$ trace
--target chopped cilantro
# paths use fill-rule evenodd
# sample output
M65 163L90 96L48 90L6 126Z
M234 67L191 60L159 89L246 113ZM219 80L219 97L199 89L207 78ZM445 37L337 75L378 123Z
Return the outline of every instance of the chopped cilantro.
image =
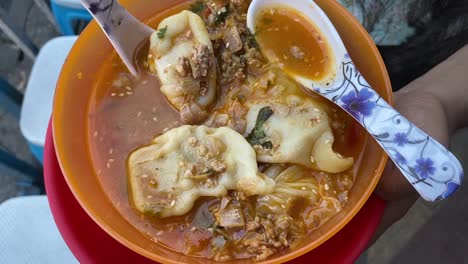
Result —
M201 14L201 12L205 10L206 6L206 5L203 1L199 0L201 1L197 1L190 5L189 10L197 14Z
M255 48L255 49L260 50L260 48L257 41L256 40L255 35L250 32L252 31L248 30L247 34L247 39L250 45Z
M265 141L266 136L262 128L263 125L273 113L273 111L270 106L266 106L266 107L261 108L258 114L255 125L251 132L250 132L246 138L247 140L252 146L257 145L262 145L262 147L267 148L271 148L273 144L269 141Z
M159 29L159 31L157 33L158 38L160 39L164 38L165 35L167 31L168 26L167 25L163 28Z
M228 7L224 7L219 10L215 17L215 23L218 24L223 23L226 19L229 13L229 11Z

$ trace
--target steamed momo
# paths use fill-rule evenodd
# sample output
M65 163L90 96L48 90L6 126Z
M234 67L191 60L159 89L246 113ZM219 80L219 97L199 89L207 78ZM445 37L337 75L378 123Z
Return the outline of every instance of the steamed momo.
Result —
M290 96L285 100L270 100L250 102L247 117L247 126L246 130L247 138L257 152L257 160L261 162L270 163L288 163L299 164L311 168L333 173L337 173L345 170L352 166L353 162L353 158L344 158L339 154L334 152L332 148L333 138L327 114L311 99L302 99L296 96ZM265 111L270 111L270 115L265 117L263 125L259 128L257 123ZM252 140L256 133L264 138Z
M182 215L188 212L193 206L196 199L202 196L210 196L219 197L227 195L227 190L235 190L243 192L247 195L268 194L273 190L275 184L273 180L265 176L258 171L254 150L242 136L228 127L214 128L209 128L205 126L190 126L186 125L173 129L154 139L151 145L140 148L131 154L128 161L128 167L130 182L130 189L135 207L141 212L154 214L163 217Z
M161 83L161 90L172 104L179 110L183 122L189 124L198 123L206 118L208 109L214 102L216 98L216 69L212 44L203 20L197 15L189 11L184 11L164 19L159 25L157 30L150 36L150 52L149 61L157 73Z

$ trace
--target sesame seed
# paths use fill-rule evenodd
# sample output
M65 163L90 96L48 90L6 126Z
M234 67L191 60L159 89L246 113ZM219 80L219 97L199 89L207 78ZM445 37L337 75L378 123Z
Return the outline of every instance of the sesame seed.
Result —
M113 154L113 148L110 148L109 150L109 154Z
M324 186L325 190L327 190L328 192L329 188L328 184L325 184Z
M158 118L157 117L153 117L153 121L157 122L158 120Z
M302 190L306 190L306 187L301 187Z
M98 136L98 131L94 131L93 136L96 137Z
M314 189L311 191L315 194L318 194L316 190Z
M125 89L129 91L132 91L132 88L130 86L126 86Z
M152 195L148 195L147 198L150 199L154 197Z
M132 95L134 93L132 92L126 92L127 95Z
M315 161L314 157L312 155L310 159L311 163L314 163Z
M162 235L164 232L163 231L159 231L155 234L158 236Z
M149 176L147 174L143 174L142 173L141 178L147 178Z
M112 98L113 97L116 96L116 93L111 93Z
M126 94L123 93L119 93L118 96L122 97Z
M143 114L142 113L140 110L137 114L137 117L139 117Z
M109 170L110 167L110 163L107 163L106 166Z
M175 205L176 201L174 200L172 200L170 206L173 207Z
M195 226L191 228L191 230L192 232L196 230L197 228Z

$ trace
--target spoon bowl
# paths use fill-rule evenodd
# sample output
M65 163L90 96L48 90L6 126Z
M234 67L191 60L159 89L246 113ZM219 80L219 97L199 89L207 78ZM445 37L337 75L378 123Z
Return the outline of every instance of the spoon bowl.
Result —
M293 10L320 31L321 37L325 38L331 52L331 66L328 73L319 80L312 80L306 77L295 74L287 73L305 87L328 99L343 109L362 125L377 142L388 155L406 178L425 200L434 201L445 199L454 193L459 187L463 179L463 170L461 164L453 154L438 142L409 121L390 105L368 84L351 59L335 27L318 5L311 0L294 0L290 1L278 0L253 0L249 8L247 16L247 26L252 33L256 34L256 19L261 12L273 8L288 8Z

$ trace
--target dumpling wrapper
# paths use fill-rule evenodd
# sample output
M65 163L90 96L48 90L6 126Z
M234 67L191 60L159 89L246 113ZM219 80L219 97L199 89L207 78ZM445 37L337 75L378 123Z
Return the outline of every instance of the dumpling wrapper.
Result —
M212 44L203 20L196 14L186 10L162 20L157 29L150 37L150 65L154 64L154 70L156 71L161 82L161 90L172 104L180 111L182 119L185 123L192 124L200 122L207 116L206 112L216 99L216 82L217 74Z
M274 181L258 171L255 152L243 136L228 127L210 128L203 126L191 126L185 125L171 130L155 138L152 143L133 152L128 159L128 167L131 196L136 209L143 213L149 213L164 217L182 215L186 213L192 208L195 201L202 196L220 197L226 195L228 190L237 190L248 195L267 194L273 191L275 185Z
M285 100L277 100L250 102L247 117L247 122L246 135L251 132L255 125L257 117L261 109L265 107L271 107L273 113L264 124L262 128L266 136L265 139L271 141L272 145L272 149L266 149L258 145L253 147L257 153L257 160L261 162L270 163L288 163L299 164L311 168L331 173L337 173L345 170L352 166L353 162L353 157L345 158L333 151L332 144L334 139L330 126L328 116L319 105L314 103L313 99L302 99L296 96L290 96Z

